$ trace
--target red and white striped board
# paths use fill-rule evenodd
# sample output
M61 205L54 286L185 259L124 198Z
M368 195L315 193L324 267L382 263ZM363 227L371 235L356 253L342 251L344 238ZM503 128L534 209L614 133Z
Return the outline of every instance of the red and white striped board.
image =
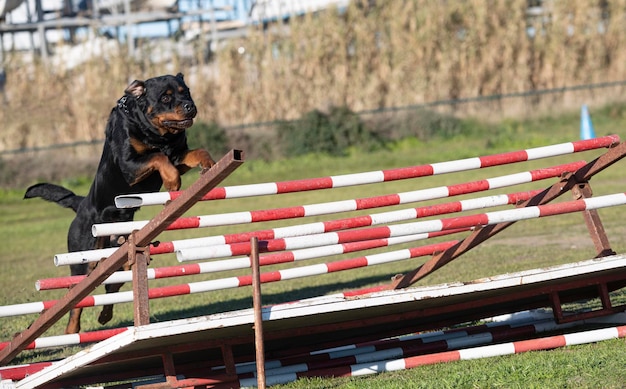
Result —
M390 338L357 344L352 344L326 350L318 350L308 353L265 361L266 375L277 375L298 373L308 371L341 367L346 367L353 364L367 363L404 357L414 355L431 354L451 350L457 350L492 343L502 343L510 340L533 336L540 333L560 331L588 324L594 325L626 323L626 313L610 315L600 320L592 319L559 324L554 321L552 313L545 312L542 319L508 320L508 321L470 327L463 327L452 330L422 333ZM257 366L249 361L235 365L236 373L243 377L247 374L254 374ZM220 366L212 370L219 372L223 370L225 366Z
M470 199L430 206L360 216L306 224L290 227L277 228L269 231L274 237L288 237L327 232L377 225L464 211L514 204L527 199L540 192L540 189L535 191L523 192ZM150 255L172 253L179 249L215 244L222 244L248 241L253 236L268 236L268 231L258 231L246 233L224 235L166 242L160 242L158 246L150 245ZM54 262L56 266L75 264L98 261L104 257L110 256L117 248L110 248L59 254L55 255ZM230 214L223 214L224 218ZM223 225L229 224L226 220ZM109 228L109 232L114 230Z
M286 228L272 229L274 236L284 237L297 236L304 234L328 232L396 222L457 212L514 204L527 199L540 192L540 189L535 191L523 192L470 199L430 206L360 216L307 224ZM243 242L251 238L255 232L244 234L235 234L167 242L160 242L158 246L150 246L150 255L171 253L181 248L194 247L206 245L208 241L214 240L215 244L224 244L224 242ZM57 254L54 259L54 264L58 266L98 261L104 257L110 256L117 248L109 248L69 253Z
M72 334L68 334L53 336L39 338L34 341L25 348L26 350L37 349L41 349L55 347L61 347L75 345L98 342L109 338L129 329L131 327L121 327L119 328L107 329L95 331ZM0 342L0 349L4 348L11 343L9 342ZM3 377L1 371L0 373L0 377Z

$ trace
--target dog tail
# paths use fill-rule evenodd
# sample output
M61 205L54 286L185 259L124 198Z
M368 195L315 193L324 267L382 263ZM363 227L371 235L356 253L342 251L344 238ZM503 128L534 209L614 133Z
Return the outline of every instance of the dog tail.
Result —
M66 208L70 208L76 212L80 203L81 203L85 196L80 196L65 188L57 185L45 183L40 183L32 186L27 189L24 196L24 199L40 197L41 198L48 201L54 202Z

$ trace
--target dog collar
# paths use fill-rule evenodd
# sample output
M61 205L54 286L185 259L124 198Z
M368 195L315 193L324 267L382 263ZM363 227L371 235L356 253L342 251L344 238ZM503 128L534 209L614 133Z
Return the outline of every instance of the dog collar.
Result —
M129 110L126 104L127 100L127 96L123 96L123 97L119 99L117 103L117 107L122 110L127 114L129 114Z

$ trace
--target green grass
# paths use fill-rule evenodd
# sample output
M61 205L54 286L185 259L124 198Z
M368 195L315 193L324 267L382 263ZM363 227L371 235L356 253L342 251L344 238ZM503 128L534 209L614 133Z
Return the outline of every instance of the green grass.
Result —
M421 367L407 371L388 373L366 378L312 379L281 386L287 388L389 388L560 387L622 387L626 374L621 367L626 360L624 342L616 340L543 352ZM423 142L409 139L375 152L351 151L348 157L309 155L281 161L247 161L224 181L223 186L327 176L402 167L509 151L578 139L578 116L573 114L558 118L543 118L526 122L509 122L486 125L474 122L475 127L469 135ZM72 218L72 212L39 200L22 200L23 190L2 190L0 194L0 232L4 239L0 255L3 270L0 274L0 304L5 305L60 298L62 291L35 292L34 284L37 279L67 275L67 269L53 267L53 254L64 252L67 228ZM518 223L417 284L422 285L471 280L482 277L588 259L596 254L580 215L573 214ZM585 153L475 171L325 191L306 192L269 197L225 200L200 203L188 213L195 215L274 208L396 193L482 179L582 159L591 160L604 151L593 151ZM264 303L270 304L385 283L395 274L406 272L418 266L424 258L328 275L263 285ZM151 322L252 307L250 287L151 301ZM268 228L345 217L333 215L246 226L232 226L189 231L168 232L162 239L170 240ZM626 244L622 238L626 233L623 208L599 210L614 251L625 252ZM624 136L626 118L621 109L614 107L600 110L593 117L597 136L614 133ZM619 164L602 173L591 182L596 196L624 191L625 176ZM13 334L24 329L35 319L36 315L0 319L0 340L9 340ZM75 352L77 347L60 350L46 350L22 353L13 363L46 360ZM243 270L184 278L151 281L151 287L240 275ZM114 320L105 327L132 325L132 304L116 306ZM83 331L102 329L96 320L98 308L86 310L83 316ZM78 193L86 193L89 180L79 179L62 183ZM553 181L502 189L495 192L505 193L549 186ZM178 264L172 254L154 257L152 267ZM158 212L158 207L146 207L138 213L137 220L146 219ZM45 336L61 334L65 325L65 317L46 332ZM363 255L359 253L306 262L310 264ZM198 175L191 171L183 180L186 188ZM279 264L263 271L288 267ZM101 286L95 293L104 293ZM131 289L128 283L123 290Z

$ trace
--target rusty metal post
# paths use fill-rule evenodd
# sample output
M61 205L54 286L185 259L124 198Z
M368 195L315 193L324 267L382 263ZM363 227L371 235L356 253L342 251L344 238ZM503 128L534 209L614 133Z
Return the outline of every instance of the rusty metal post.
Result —
M553 311L553 315L558 323L562 323L564 321L564 317L562 307L560 296L558 291L552 291L550 294L550 302L552 306Z
M609 241L600 218L598 211L594 209L595 210L588 210L582 211L584 219L597 252L597 257L601 257L615 254L615 252L611 249ZM577 185L572 188L572 195L574 199L578 200L592 197L593 193L589 182L585 182Z
M162 358L165 380L166 378L166 384L171 388L175 388L177 384L177 377L172 353L167 352L162 354Z
M222 343L220 347L222 352L223 360L225 367L225 371L227 376L236 376L236 369L233 351L232 350L232 345L229 343Z
M135 230L128 236L129 250L129 258L128 260L132 270L132 276L134 312L134 326L140 326L150 324L150 316L147 269L150 260L149 251L149 246L137 247L136 243Z
M39 316L28 329L16 335L13 339L4 349L0 350L0 366L5 365L10 361L26 347L48 329L120 267L128 260L128 241L121 246L109 257L101 261L91 274L82 281L69 290L67 294L54 305ZM203 171L199 178L177 198L170 203L145 226L141 230L137 231L135 245L140 246L146 246L173 222L188 210L207 193L243 163L243 152L236 150L231 150L209 170Z
M251 254L250 256L252 271L253 301L255 340L256 360L257 374L257 384L258 388L262 389L266 388L264 349L262 309L261 286L259 257L258 237L251 237Z

